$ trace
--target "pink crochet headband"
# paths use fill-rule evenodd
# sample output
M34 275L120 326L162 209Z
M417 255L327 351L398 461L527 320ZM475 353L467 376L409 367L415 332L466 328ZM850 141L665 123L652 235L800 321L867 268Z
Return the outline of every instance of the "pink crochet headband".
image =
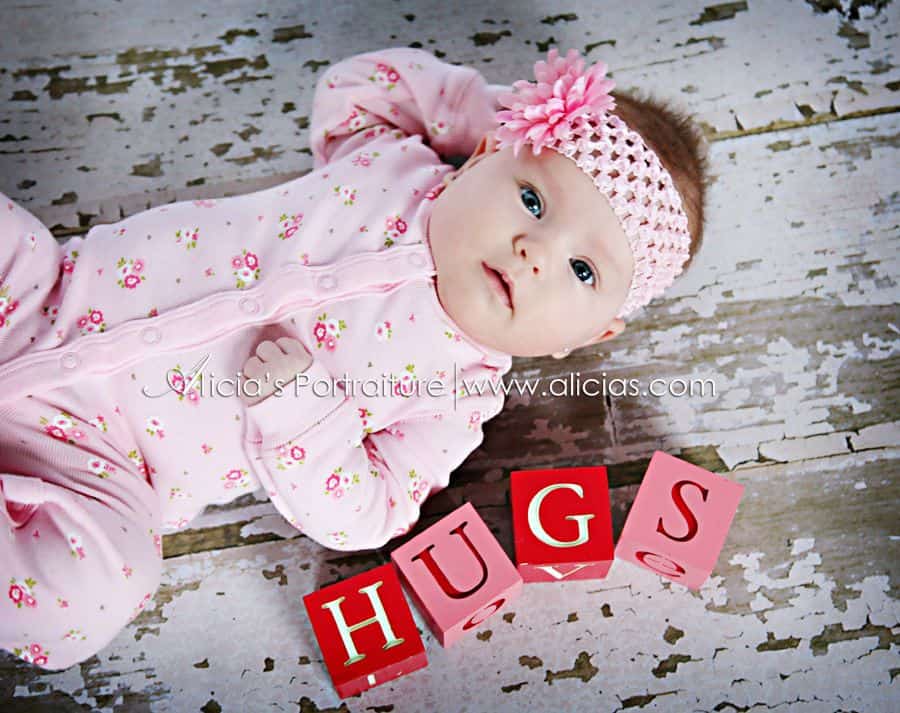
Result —
M546 62L538 60L533 67L537 84L521 80L513 84L514 92L498 94L498 102L508 108L495 113L500 126L495 133L499 149L512 145L515 157L523 144L530 143L535 156L546 146L570 158L587 174L612 207L629 241L634 259L634 271L626 299L617 316L621 318L640 308L671 285L689 256L690 237L687 217L670 174L640 136L613 113L615 99L607 93L616 86L613 80L604 78L607 67L600 61L584 72L584 61L574 48L562 59L554 48L549 50Z

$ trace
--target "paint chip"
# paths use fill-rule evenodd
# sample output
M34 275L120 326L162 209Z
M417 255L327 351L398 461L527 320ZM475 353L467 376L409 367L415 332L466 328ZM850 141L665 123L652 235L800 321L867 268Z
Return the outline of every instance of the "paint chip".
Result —
M814 546L815 540L814 538L799 538L794 540L791 552L791 555L797 555L809 550Z

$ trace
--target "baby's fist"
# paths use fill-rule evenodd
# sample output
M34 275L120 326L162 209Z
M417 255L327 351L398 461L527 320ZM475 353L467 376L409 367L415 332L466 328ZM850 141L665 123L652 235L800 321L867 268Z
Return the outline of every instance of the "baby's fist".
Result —
M279 380L282 389L299 374L307 370L314 360L301 341L287 337L282 337L274 341L263 341L256 347L256 354L250 357L243 366L242 372L246 378L257 380L259 384L259 395L248 395L246 391L255 394L255 385L249 385L245 382L241 395L242 401L247 405L252 405L266 398L276 391L279 385L275 380Z

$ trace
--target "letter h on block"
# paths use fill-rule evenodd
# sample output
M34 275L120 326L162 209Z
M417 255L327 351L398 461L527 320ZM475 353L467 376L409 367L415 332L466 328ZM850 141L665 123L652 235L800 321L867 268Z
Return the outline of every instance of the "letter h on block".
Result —
M661 451L655 451L633 503L615 550L616 557L647 568L660 575L697 591L710 575L723 545L745 486Z
M425 650L393 565L386 564L306 595L303 600L326 664L338 695L344 698L355 695L374 686L427 666Z
M607 575L614 557L611 515L606 468L602 466L542 470L512 471L510 478L510 492L517 567L525 582L544 582L571 579L601 579Z
M472 505L466 503L391 553L392 559L410 590L413 599L435 636L445 648L451 646L467 631L475 627L521 593L523 581L502 548Z

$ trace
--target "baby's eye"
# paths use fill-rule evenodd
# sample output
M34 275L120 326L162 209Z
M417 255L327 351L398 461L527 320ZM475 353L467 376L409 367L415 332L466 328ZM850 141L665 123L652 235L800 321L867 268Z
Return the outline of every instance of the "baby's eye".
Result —
M542 214L542 206L540 198L534 190L527 186L522 186L520 189L520 196L525 207L534 215L538 218L540 218Z
M584 261L579 259L575 259L570 263L577 278L589 285L594 285L594 275L592 270L588 264Z

